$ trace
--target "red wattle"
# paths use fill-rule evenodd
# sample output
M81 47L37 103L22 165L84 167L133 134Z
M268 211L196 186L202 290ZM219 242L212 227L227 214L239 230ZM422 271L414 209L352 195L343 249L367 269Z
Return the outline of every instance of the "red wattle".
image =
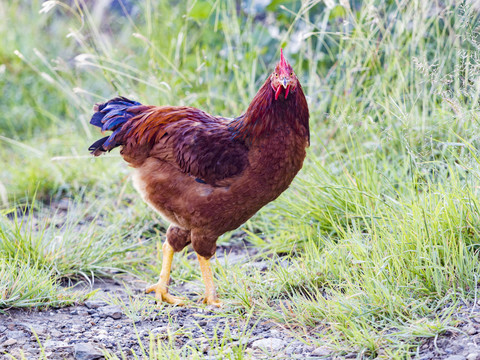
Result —
M288 85L286 89L285 96L285 98L286 100L289 93L289 91L290 85Z
M277 100L279 95L281 91L281 86L278 86L278 87L275 93L275 100Z

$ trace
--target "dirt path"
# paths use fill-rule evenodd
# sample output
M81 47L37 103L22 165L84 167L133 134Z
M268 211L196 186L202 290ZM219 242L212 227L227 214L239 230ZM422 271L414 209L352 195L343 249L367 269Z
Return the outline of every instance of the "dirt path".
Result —
M150 336L166 342L173 341L176 348L180 349L188 344L207 353L213 351L210 341L215 335L221 339L226 331L230 331L231 347L245 347L259 339L259 334L272 334L272 324L264 323L239 323L237 319L217 317L214 309L203 307L176 307L166 306L151 312L153 300L146 300L126 310L120 303L129 304L129 296L121 283L111 280L96 281L95 287L98 291L93 299L86 301L84 305L40 311L10 310L7 315L0 315L0 349L18 357L22 350L27 359L37 359L40 354L39 342L43 346L47 359L91 359L102 358L101 350L105 349L118 354L121 359L121 352L128 358L132 358L131 353L132 349L137 355L148 354ZM242 332L252 332L248 340L249 344L236 343L235 338L241 339ZM143 293L143 284L138 283L134 295ZM141 350L140 343L144 344L146 350ZM290 340L282 334L285 342ZM113 298L117 304L112 303ZM146 301L149 306L145 306Z
M192 347L204 355L205 359L224 358L219 353L242 353L253 359L330 359L357 358L358 354L352 352L335 358L326 346L312 346L308 339L297 336L270 321L251 318L246 314L242 316L227 316L213 308L197 305L184 307L156 306L152 298L143 294L145 283L128 276L123 276L116 279L97 279L92 287L97 290L94 296L83 304L64 308L41 311L12 309L0 315L0 359L21 358L21 353L28 359L39 359L43 353L46 359L74 359L79 360L102 359L104 350L116 354L119 358L134 359L133 353L137 354L138 358L148 358L150 342L160 340L169 349L176 349L185 359ZM415 358L424 360L437 359L460 360L480 360L480 307L475 304L463 304L454 315L458 325L445 334L428 340L421 346ZM218 261L226 261L223 257L228 250L228 263L248 260L255 250L238 247L232 248L218 247ZM200 284L185 284L176 288L178 292L190 298L197 297ZM255 266L263 266L260 261Z
M150 341L160 340L172 348L178 349L186 357L190 347L204 354L206 358L215 359L218 352L227 353L239 352L251 354L252 358L271 358L280 356L290 358L302 358L313 353L326 355L325 349L318 349L294 338L291 333L270 322L243 316L224 316L215 308L195 304L187 307L157 306L150 296L144 295L145 283L129 276L121 276L117 280L107 279L96 279L92 288L98 292L83 304L64 308L41 311L12 309L5 314L0 314L0 359L20 358L22 353L28 359L38 359L43 351L45 359L103 359L103 350L114 353L120 358L134 359L133 352L140 358L148 358ZM257 251L237 245L233 247L218 246L217 261L225 261L224 254L228 252L228 260L230 264L241 261L246 261ZM197 298L201 284L184 284L173 288L179 293L192 299ZM254 265L262 266L261 262Z

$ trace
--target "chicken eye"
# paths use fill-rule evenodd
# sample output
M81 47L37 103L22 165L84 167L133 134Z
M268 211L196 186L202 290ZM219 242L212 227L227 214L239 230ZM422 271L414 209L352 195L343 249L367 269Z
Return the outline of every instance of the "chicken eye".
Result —
M292 73L291 71L290 76L293 76L293 72Z
M278 77L278 73L275 73L275 77Z

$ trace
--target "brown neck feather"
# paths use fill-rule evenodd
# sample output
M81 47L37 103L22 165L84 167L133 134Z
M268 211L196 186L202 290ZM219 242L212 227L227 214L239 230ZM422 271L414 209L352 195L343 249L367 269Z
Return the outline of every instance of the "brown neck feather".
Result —
M253 143L258 139L273 133L276 128L289 124L298 135L305 136L310 142L309 125L309 115L308 106L301 85L298 83L295 91L290 92L286 100L282 93L276 101L274 97L274 92L271 86L271 79L267 80L254 97L247 110L243 115L233 120L230 127L233 132L235 138L244 140L248 143Z

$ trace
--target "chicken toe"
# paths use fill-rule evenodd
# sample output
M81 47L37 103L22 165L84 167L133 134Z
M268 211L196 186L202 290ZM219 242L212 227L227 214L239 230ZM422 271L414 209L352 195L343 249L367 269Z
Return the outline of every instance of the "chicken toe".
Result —
M214 306L219 308L223 306L223 302L216 297L208 297L208 296L204 298L203 303L205 304Z
M155 297L157 301L161 302L163 301L173 305L178 305L180 306L185 305L186 299L181 297L174 296L169 293L167 288L163 283L159 282L146 288L145 293L155 292Z
M168 285L170 278L170 273L174 250L168 242L169 241L165 241L162 248L163 252L162 267L159 281L155 284L147 287L145 291L146 293L155 292L155 298L159 301L164 301L171 304L176 305L185 305L186 299L178 297L171 295L168 291Z

